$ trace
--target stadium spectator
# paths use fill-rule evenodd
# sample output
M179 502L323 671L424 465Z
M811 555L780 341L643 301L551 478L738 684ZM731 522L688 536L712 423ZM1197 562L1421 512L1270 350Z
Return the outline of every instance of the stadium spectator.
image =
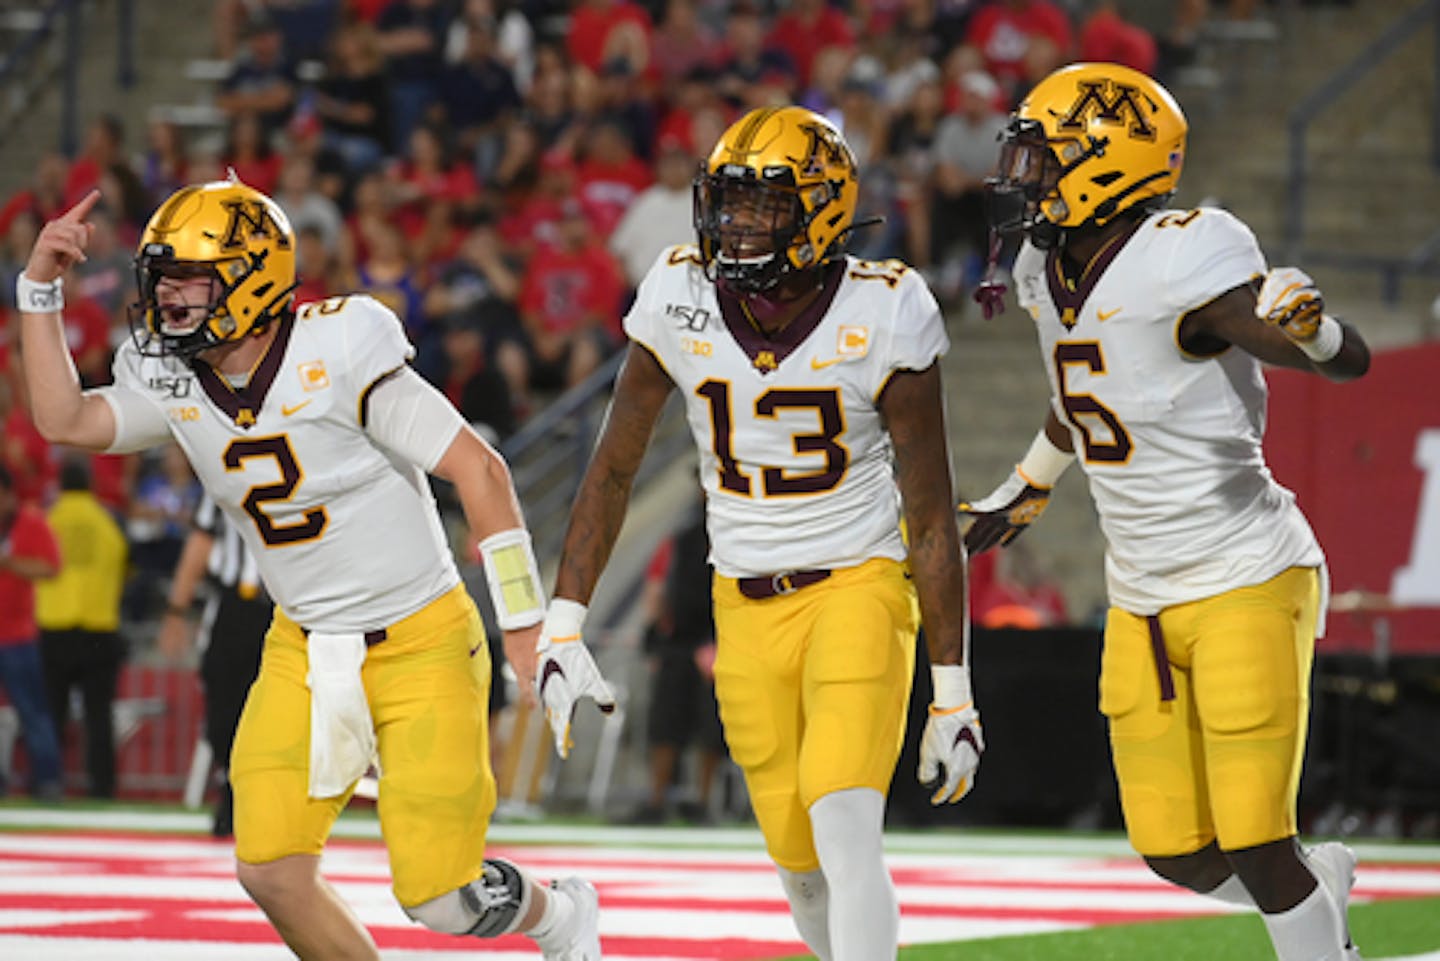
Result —
M285 212L294 231L299 234L311 228L317 231L326 250L331 253L339 251L341 234L344 229L344 220L338 204L317 187L313 158L303 153L291 153L285 159L280 174L278 190L273 197Z
M662 91L667 91L697 69L712 70L718 66L724 53L722 38L700 18L695 0L666 0L662 18L652 37L653 72Z
M227 135L220 162L228 170L233 170L240 180L268 193L274 192L278 185L284 159L273 147L270 137L266 133L259 117L255 113L243 112L231 116L228 122Z
M259 670L265 633L271 622L274 609L253 556L239 534L207 493L197 506L186 541L172 574L164 613L160 625L156 647L172 662L181 660L193 646L200 652L199 674L204 689L205 705L204 736L211 752L211 764L218 787L210 831L214 837L233 837L233 791L229 780L230 755L244 703ZM203 601L203 608L196 617L195 602Z
M696 160L682 144L670 141L663 145L656 167L656 182L638 194L628 206L608 240L608 247L622 266L628 286L635 288L663 250L670 246L693 242L694 236L689 221L693 203L691 185L696 169Z
M529 89L535 66L535 30L521 4L504 0L497 5L496 0L464 0L459 13L451 23L446 42L445 59L448 64L455 64L464 58L471 29L482 29L491 35L491 48L495 59L504 66L518 93L523 96ZM531 17L539 13L532 8Z
M47 698L44 674L37 643L38 629L35 619L35 582L57 574L61 560L55 536L39 507L21 500L8 471L0 466L0 681L19 719L22 737L30 760L30 794L39 799L58 802L63 796L62 763L55 725Z
M608 238L626 211L652 182L654 176L649 165L635 155L630 138L619 124L603 120L590 126L585 142L583 158L577 166L577 192L597 236L602 239Z
M107 205L98 205L94 217L94 232L86 262L77 266L74 277L74 290L78 295L96 303L104 310L110 324L122 331L126 330L125 309L133 294L133 251L121 241L118 225L114 211Z
M125 522L126 532L130 541L135 572L127 589L127 614L130 620L143 621L151 616L163 593L165 579L176 563L200 493L200 489L183 452L175 445L167 445L159 450L142 468L134 488Z
M34 225L33 230L38 233L39 225L52 218L64 209L65 183L68 172L68 162L62 154L46 153L40 159L30 181L30 185L15 192L0 209L0 237L9 237L14 219L23 213L28 213ZM13 276L9 282L13 284Z
M147 127L147 144L140 161L140 175L142 184L150 198L155 199L166 196L188 182L189 171L188 148L185 136L178 124L171 120L157 118L151 120Z
M579 203L575 196L576 166L564 151L551 150L537 156L538 140L527 125L517 124L513 127L501 173L516 178L509 181L514 202L499 222L499 231L508 249L515 251L522 261L528 262L541 245L557 243L562 208L567 200ZM532 188L527 188L526 181L531 176L538 177Z
M410 340L416 349L415 367L432 383L437 382L442 370L441 353L436 331L424 311L421 277L414 261L410 258L404 236L398 227L387 220L369 222L366 231L366 256L357 265L353 276L345 286L351 290L362 290L394 312L401 321Z
M929 265L931 223L926 208L931 199L929 193L935 161L933 148L944 117L944 93L939 78L920 83L906 108L893 117L887 135L890 170L896 178L896 191L904 208L907 234L905 259L913 266L922 267Z
M846 47L830 46L820 50L813 61L810 82L797 99L798 104L828 117L834 117L838 112L843 88L855 59L855 50Z
M571 63L597 75L606 63L622 59L634 74L644 73L649 69L652 22L645 8L629 0L578 0L571 13L565 39L565 48Z
M1069 58L1073 43L1072 30L1068 16L1062 8L1047 0L996 0L978 9L969 21L964 43L982 56L984 69L1001 84L1007 102L1012 102L1033 84Z
M0 469L6 470L7 482L19 502L42 507L50 501L55 491L58 478L58 464L53 450L36 428L25 403L26 395L23 382L23 371L18 362L13 362L0 378Z
M68 165L64 189L65 205L72 204L91 190L99 186L104 173L114 165L127 163L124 153L125 132L123 122L114 114L104 113L95 118L88 127L80 154Z
M338 154L352 175L363 174L379 166L391 145L391 91L377 32L371 24L359 20L341 25L331 38L326 74L315 87L311 104L321 127L321 139L325 148Z
M76 296L67 302L63 315L65 335L82 382L87 387L97 386L111 381L110 363L112 343L112 315L101 303L84 296ZM84 286L77 282L76 287Z
M471 163L456 158L451 130L441 124L423 123L413 127L404 158L390 169L389 196L394 204L393 219L405 235L412 261L420 266L453 253L458 239L453 230L454 223L478 210L481 193Z
M613 349L614 333L624 281L609 251L596 237L581 203L573 198L562 203L555 244L543 244L529 261L518 304L532 351L529 388L543 392L570 389L588 376Z
M473 165L478 177L484 181L494 173L503 150L505 125L522 104L509 66L501 60L497 50L494 20L485 18L471 21L464 31L460 56L448 64L441 81L440 96L445 106L448 125L458 147Z
M505 376L487 358L486 320L480 311L458 314L443 322L444 377L440 385L443 392L468 423L490 442L498 443L514 432L517 422L510 386Z
M444 46L450 19L447 5L437 0L393 0L381 12L376 22L379 32L379 46L386 59L390 90L390 143L397 146L408 144L413 126L427 119L438 104L437 99L444 70Z
M32 246L40 228L41 221L36 211L28 206L20 206L12 211L6 222L6 229L0 244L0 282L12 288L24 265L24 251L27 243Z
M1078 50L1080 60L1118 63L1151 75L1156 73L1158 54L1156 39L1145 28L1126 19L1123 15L1120 0L1099 0L1081 27Z
M668 103L662 110L657 127L655 153L659 155L672 146L687 152L693 158L698 158L703 151L702 144L712 143L728 123L729 108L720 95L718 75L714 69L700 67L692 70L669 87ZM695 126L708 123L715 129L705 137L697 137Z
M784 52L795 66L800 89L807 89L812 84L815 60L824 49L835 47L852 52L856 45L855 33L846 15L823 0L792 0L775 19L768 32L766 39L767 46Z
M231 118L244 114L254 114L259 118L263 134L267 137L285 127L295 105L298 88L294 65L287 56L282 33L272 18L262 12L248 19L243 29L244 51L236 58L227 76L221 83L215 99L215 104Z
M657 549L646 575L646 606L649 619L643 644L650 664L650 693L646 732L649 760L649 791L645 803L629 817L630 824L662 824L674 812L688 822L708 822L716 774L726 752L715 695L715 629L710 597L712 575L703 501L697 498L680 528ZM695 746L695 800L671 804L683 752Z
M296 304L302 304L325 299L335 290L344 288L339 282L338 261L326 244L321 228L312 222L296 230L296 247L298 284L295 292Z
M516 306L523 278L516 260L505 251L495 224L487 217L480 217L472 224L455 258L441 268L426 297L425 310L448 330L460 326L480 334L483 349L480 359L487 371L496 370L503 376L512 410L516 400L526 398L529 381L529 351ZM469 344L461 344L460 348L468 353ZM502 436L511 432L497 427ZM450 370L446 376L453 380L454 372ZM463 411L466 405L456 403Z
M107 799L116 796L116 761L113 713L120 670L125 657L125 644L119 630L128 548L123 529L92 491L86 457L72 453L61 467L61 493L46 518L59 544L61 562L58 575L36 586L36 620L40 630L39 648L45 676L46 694L62 750L66 740L72 689L79 692L83 711L85 764L89 797Z
M793 57L784 49L770 45L767 39L765 19L755 0L738 0L726 21L725 52L719 68L719 90L733 108L739 108L751 103L756 97L754 87L769 87L784 90L787 100L799 84L798 69ZM702 152L706 146L703 142L699 147Z
M959 109L946 115L940 122L937 134L931 146L934 160L931 202L913 215L930 217L930 244L927 261L936 267L938 292L953 299L958 297L961 289L978 282L988 247L988 228L984 211L984 180L995 171L995 146L1008 118L996 108L999 86L986 72L977 69L966 72L959 80Z

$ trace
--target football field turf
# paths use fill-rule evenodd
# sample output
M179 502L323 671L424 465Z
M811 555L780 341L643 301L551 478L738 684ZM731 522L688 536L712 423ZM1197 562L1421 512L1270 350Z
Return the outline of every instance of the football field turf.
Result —
M1150 876L1119 837L937 830L892 833L886 846L902 909L902 961L1031 961L1267 961L1271 956L1260 919L1163 884ZM234 880L230 846L206 836L207 815L167 809L68 806L53 809L10 802L0 805L0 959L11 961L275 961L291 957ZM620 828L581 823L498 824L491 829L491 849L549 877L579 872L595 882L602 898L601 932L606 961L755 961L802 955L781 891L754 829ZM1351 924L1367 961L1400 958L1440 961L1440 845L1356 845L1361 861ZM515 935L487 942L436 935L408 921L390 895L384 852L372 814L342 817L321 868L374 934L387 961L436 961L467 956L507 961L539 957L528 941Z

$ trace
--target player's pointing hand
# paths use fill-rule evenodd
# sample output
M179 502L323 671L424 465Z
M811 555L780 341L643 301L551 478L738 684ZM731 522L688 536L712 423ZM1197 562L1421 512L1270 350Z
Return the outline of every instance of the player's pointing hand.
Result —
M38 236L26 266L24 276L37 283L49 283L61 277L73 266L86 260L85 252L93 234L94 226L85 219L101 197L99 189L94 189L61 216L45 224Z

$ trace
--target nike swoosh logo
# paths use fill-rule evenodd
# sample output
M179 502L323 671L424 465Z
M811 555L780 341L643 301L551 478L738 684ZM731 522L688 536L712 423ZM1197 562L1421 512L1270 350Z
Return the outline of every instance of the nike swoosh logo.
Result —
M282 405L281 410L282 416L289 417L312 402L312 399L308 399L296 405Z
M1120 312L1122 308L1116 308L1108 311L1097 310L1097 317L1099 321L1104 322Z
M812 370L821 370L842 362L848 358L839 356L823 360L819 358L812 358L810 364Z
M564 677L564 671L556 660L548 660L543 667L539 687L539 696L543 700L545 687L552 676L557 675Z
M472 659L475 655L486 642L482 641L473 646L469 651L469 655Z

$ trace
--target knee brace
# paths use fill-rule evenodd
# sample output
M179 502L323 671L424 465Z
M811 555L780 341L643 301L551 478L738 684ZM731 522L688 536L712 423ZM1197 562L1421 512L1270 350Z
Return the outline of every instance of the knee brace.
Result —
M413 907L404 907L405 913L412 919L437 932L460 935L467 934L485 938L496 937L515 931L525 914L531 897L529 879L514 865L501 859L486 859L481 877L468 884Z

